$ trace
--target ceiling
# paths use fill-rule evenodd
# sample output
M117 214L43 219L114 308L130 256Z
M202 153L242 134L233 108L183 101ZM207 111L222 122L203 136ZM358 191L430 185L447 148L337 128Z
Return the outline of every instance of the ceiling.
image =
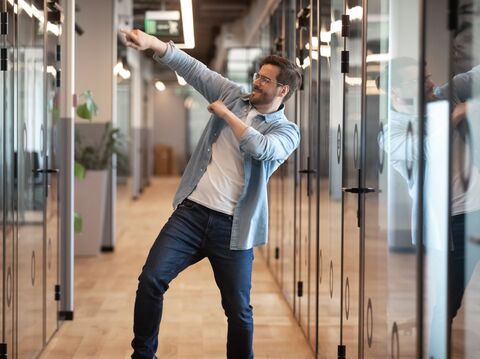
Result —
M213 58L216 50L214 41L216 37L220 32L222 24L232 22L246 15L253 0L192 0L194 24L195 44L195 48L184 50L189 54L199 60L208 65ZM180 0L133 0L134 8L134 27L144 30L144 16L146 11L171 10L180 10ZM165 41L170 39L161 39Z

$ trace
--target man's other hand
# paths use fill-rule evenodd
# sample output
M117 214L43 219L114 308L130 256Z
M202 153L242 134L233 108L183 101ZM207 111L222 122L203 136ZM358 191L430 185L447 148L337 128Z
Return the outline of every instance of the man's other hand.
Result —
M228 109L221 100L217 100L209 105L207 108L210 113L213 113L219 117L226 119L227 115L231 112Z

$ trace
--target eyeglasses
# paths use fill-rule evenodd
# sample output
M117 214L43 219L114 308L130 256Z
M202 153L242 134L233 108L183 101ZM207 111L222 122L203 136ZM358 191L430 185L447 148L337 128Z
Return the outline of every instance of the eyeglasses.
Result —
M277 82L273 80L258 73L254 73L253 77L253 81L259 81L262 85L266 85L272 83L277 85L275 86L285 86L284 84Z

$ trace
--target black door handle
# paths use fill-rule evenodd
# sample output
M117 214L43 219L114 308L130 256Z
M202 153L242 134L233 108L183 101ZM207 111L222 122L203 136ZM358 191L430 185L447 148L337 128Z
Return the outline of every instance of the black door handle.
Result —
M59 169L33 169L32 172L37 173L50 173L48 174L55 173L59 173Z
M308 169L304 170L299 170L298 172L302 174L315 174L316 172L315 170L311 170Z
M376 190L372 188L342 188L343 193L344 192L360 194L363 194L375 192Z

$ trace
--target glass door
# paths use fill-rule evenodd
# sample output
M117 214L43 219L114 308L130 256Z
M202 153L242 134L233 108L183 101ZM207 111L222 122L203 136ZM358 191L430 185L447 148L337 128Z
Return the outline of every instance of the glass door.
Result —
M295 266L296 262L295 251L295 239L296 223L295 212L296 180L297 176L296 155L292 155L283 163L279 170L282 171L281 192L281 209L283 238L281 250L282 272L282 289L289 305L293 310L296 301ZM283 36L285 40L285 54L291 61L295 61L296 56L295 47L296 40L295 21L296 16L295 11L295 2L291 1L283 1L282 5L285 19L285 30ZM288 119L292 121L297 121L296 116L296 96L294 95L286 102L285 114Z
M345 5L345 11L342 18L343 32L345 39L345 46L341 61L342 61L341 69L344 75L343 156L343 199L342 266L341 287L342 295L341 300L343 345L346 346L346 357L359 355L361 341L359 328L362 312L358 309L362 307L360 291L362 272L360 257L361 250L360 245L360 202L363 195L358 190L361 186L360 178L361 174L362 103L363 67L363 13L362 2L358 0L348 0Z
M457 195L454 189L449 187L449 172L455 164L447 159L454 159L453 142L456 137L450 122L450 113L454 106L448 88L455 89L449 85L450 61L449 51L450 35L447 22L450 2L446 0L426 0L425 4L424 29L425 43L423 44L421 62L424 66L418 69L418 80L413 82L420 85L424 93L418 124L419 136L423 150L419 158L423 181L419 186L423 194L422 208L423 226L422 236L423 250L422 256L423 264L422 268L423 290L423 354L432 359L449 358L449 321L448 309L449 300L453 299L453 293L460 295L458 289L451 291L448 287L448 277L456 278L454 263L449 261L450 254L456 253L457 230L454 217L449 204Z
M40 19L44 19L43 2L33 1L22 1L18 6L18 13L16 17L17 51L18 68L16 93L17 99L16 147L17 171L16 185L18 226L16 263L17 283L16 333L19 357L34 357L40 352L43 342L43 290L44 286L43 273L44 254L43 249L44 228L45 186L42 170L45 166L45 133L43 105L45 101L44 92L43 24Z
M59 281L59 190L58 182L59 176L59 170L58 138L60 115L60 86L61 77L60 73L61 49L59 41L60 27L58 23L51 22L45 34L45 56L46 68L45 77L46 99L45 114L46 130L44 135L46 156L43 176L46 183L46 207L45 266L46 279L45 288L45 342L48 342L58 327L59 298L60 294ZM50 4L49 12L53 14L59 11L54 4Z
M447 349L451 358L475 358L480 356L480 334L478 330L480 323L480 285L480 268L478 264L480 259L480 125L478 120L480 92L480 39L479 35L480 25L480 0L449 2L450 21L449 26L450 33L449 42L450 53L449 82L445 85L438 83L435 94L441 101L447 99L451 107L444 106L443 117L449 117L450 129L450 180L449 184L450 200L449 216L450 222L449 234L446 249L448 264L447 314L443 322L449 340ZM432 5L431 12L433 18L435 11Z
M319 358L332 358L337 357L338 347L341 343L341 267L342 209L342 185L343 109L343 76L341 72L341 52L345 46L341 33L344 5L342 0L320 1L319 14L320 18L319 29L319 64L320 68L319 85L319 117L320 137L317 145L319 149L320 164L318 169L320 226L319 231L320 240L319 244L318 265L319 310L318 315L318 337Z
M365 196L363 207L364 278L363 333L363 354L365 358L417 358L417 320L417 242L418 238L417 221L419 206L419 134L418 110L421 96L418 83L420 68L421 1L392 1L388 3L380 1L368 1L366 22L365 65L364 155L363 163L365 187L376 191Z
M451 341L453 355L458 350L463 352L463 358L480 357L480 334L477 329L480 325L480 279L479 274L480 248L480 124L478 120L480 92L480 1L476 0L466 4L459 3L457 11L459 17L453 47L458 49L464 48L466 52L460 52L463 68L454 69L454 74L460 76L466 72L471 81L467 89L471 94L459 101L466 104L466 115L456 128L457 135L460 139L461 150L454 149L452 160L452 185L455 189L456 167L464 164L461 177L463 185L464 199L467 204L464 216L465 220L463 242L465 246L463 268L464 273L463 280L454 279L450 282L463 284L459 291L466 287L463 299L463 320L459 320L457 325L457 315L454 305L451 314L454 318L454 322ZM463 106L459 103L455 109L461 110ZM458 59L454 58L454 63L459 64ZM455 226L458 222L452 224L452 232Z
M309 327L309 339L311 347L317 352L318 336L318 257L319 249L318 245L319 237L319 209L318 205L319 197L319 183L318 179L319 163L319 153L320 149L318 146L320 134L319 129L319 55L318 47L319 30L319 0L311 0L310 33L308 46L309 50L310 70L310 97L308 121L309 121L309 129L308 138L309 146L309 151L307 161L307 181L308 213L309 255L309 282L307 294L308 295Z
M307 338L309 338L309 324L310 316L309 309L310 275L310 258L309 207L310 165L309 150L310 122L311 80L312 73L310 64L311 62L309 51L310 33L311 6L310 1L301 0L297 2L297 39L296 43L297 53L297 64L303 68L303 81L302 86L297 95L297 113L298 123L302 140L297 151L299 183L297 189L296 205L297 213L296 255L297 273L297 297L296 314L299 322L304 331Z
M2 155L3 161L1 170L3 178L2 184L3 188L3 275L4 285L2 307L3 305L2 315L3 321L2 342L7 344L7 356L12 358L15 353L14 348L14 317L15 295L16 289L14 257L15 253L14 247L16 231L15 223L16 219L14 190L16 179L14 150L15 140L15 114L16 110L15 103L16 98L14 77L17 70L15 60L15 54L14 50L15 42L15 33L14 10L13 5L6 1L2 1L2 9L7 12L8 20L7 34L3 39L3 47L7 48L7 64L6 71L1 71L2 81L0 87L3 93L2 119L3 139Z

